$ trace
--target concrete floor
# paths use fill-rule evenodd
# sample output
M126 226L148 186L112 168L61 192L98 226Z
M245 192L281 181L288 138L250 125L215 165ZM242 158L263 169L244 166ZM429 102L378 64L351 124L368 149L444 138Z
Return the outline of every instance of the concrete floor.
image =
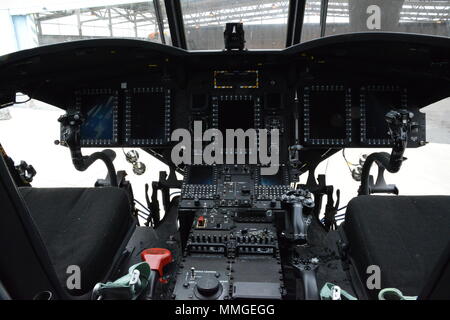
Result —
M93 186L97 178L104 178L106 174L106 169L100 161L84 172L79 172L73 167L68 149L54 144L54 140L59 139L59 124L56 120L64 111L40 103L32 102L22 106L7 108L11 119L7 120L0 120L0 141L10 156L16 161L24 160L33 165L38 172L32 184L37 187L88 187ZM428 130L427 140L431 142L422 148L407 150L405 155L408 159L398 174L386 174L386 183L396 183L402 195L413 195L450 194L450 99L446 99L437 104L427 107ZM341 151L319 165L316 174L327 173L327 183L333 185L341 190L341 205L345 205L348 201L356 195L359 184L353 180ZM126 161L121 148L117 148L115 164L117 170L126 170L129 174L128 178L132 183L136 199L145 204L144 185L158 179L160 170L168 170L166 166L143 151L139 152L141 161L145 163L147 170L143 176L137 176L133 174L131 165ZM356 163L361 155L383 149L346 149L346 155L349 162ZM91 153L101 149L85 149L84 153ZM302 176L301 182L306 181L306 176Z

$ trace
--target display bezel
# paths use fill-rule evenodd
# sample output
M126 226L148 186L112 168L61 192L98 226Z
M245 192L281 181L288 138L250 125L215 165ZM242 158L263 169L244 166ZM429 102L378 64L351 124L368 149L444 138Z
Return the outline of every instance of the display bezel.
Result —
M118 143L118 109L119 91L114 89L108 88L103 88L101 89L86 89L80 90L75 92L75 108L77 112L82 112L82 100L83 96L108 95L114 96L113 104L112 117L112 131L112 139L85 139L81 138L80 142L83 147L109 146L114 145Z
M247 95L221 95L217 96L211 96L212 106L212 128L220 129L219 126L219 107L220 101L253 101L254 118L253 124L255 129L259 129L260 127L261 102L261 98L259 96ZM242 153L245 154L249 154L249 149L242 149L228 150L228 148L224 148L225 154L228 154L234 152L234 154ZM226 132L221 133L225 136ZM256 142L259 144L259 141ZM256 152L257 150L253 151Z
M348 88L343 85L314 85L310 86L303 87L303 131L304 135L303 140L305 144L312 145L337 145L344 146L350 144L352 140L351 101L351 88ZM311 128L310 117L311 106L310 93L312 92L343 92L345 95L345 138L312 138L310 135Z
M281 170L282 180L283 178L283 182L282 184L278 184L268 185L262 184L262 179L263 175L261 173L261 166L258 167L257 174L255 178L255 185L267 188L279 186L285 186L290 184L289 179L289 173L287 168L284 164L280 164L279 166L279 170Z
M190 165L186 167L184 176L183 177L183 185L190 185L209 186L215 186L217 183L217 167L214 165L209 165L203 164L197 165L193 164L195 165ZM199 167L206 167L211 168L211 175L212 173L211 179L211 183L209 184L195 184L189 183L190 181L190 175L192 174L192 170L193 168L197 168Z
M167 144L170 140L171 120L171 89L160 86L153 86L151 87L138 87L132 88L127 90L125 96L125 141L128 145L133 146L155 146ZM134 94L145 94L148 93L164 93L165 104L164 107L164 138L132 138L132 111L133 107L132 102L132 98Z
M367 92L385 92L398 93L400 96L401 105L400 108L405 109L407 108L407 89L402 87L398 85L368 85L360 87L360 140L361 144L369 146L388 146L392 145L391 139L381 138L377 138L367 137L367 111L366 98Z
M212 96L211 100L212 102L212 127L219 129L219 107L220 101L253 101L254 114L253 123L255 129L260 128L261 100L259 96L247 95L222 95L218 96Z

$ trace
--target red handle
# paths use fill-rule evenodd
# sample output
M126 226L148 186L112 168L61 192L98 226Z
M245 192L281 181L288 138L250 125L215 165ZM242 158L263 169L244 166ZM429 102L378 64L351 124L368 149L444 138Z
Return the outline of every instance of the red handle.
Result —
M147 262L152 270L158 271L160 277L164 276L163 275L163 270L165 266L173 261L173 257L170 251L166 249L162 248L149 248L151 249L146 249L141 252L141 257L143 261Z

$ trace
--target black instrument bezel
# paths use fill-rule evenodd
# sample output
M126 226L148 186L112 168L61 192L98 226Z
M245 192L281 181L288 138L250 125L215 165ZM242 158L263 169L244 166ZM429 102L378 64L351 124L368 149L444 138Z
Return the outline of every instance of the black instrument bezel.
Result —
M367 133L366 129L367 125L367 114L366 95L368 91L373 92L388 92L399 93L401 96L401 104L400 109L407 109L407 101L408 97L406 88L398 85L369 85L365 86L361 86L359 91L360 93L359 97L360 111L360 139L361 145L366 146L391 146L392 142L388 139L384 138L375 138L367 137Z
M84 139L81 135L81 146L86 147L114 146L118 144L118 125L119 95L119 91L115 89L107 88L101 88L97 89L83 89L75 92L75 110L81 113L82 107L82 96L108 95L114 96L113 109L113 126L112 139Z
M143 147L148 146L158 146L165 145L170 142L171 130L171 89L163 86L152 86L150 87L137 87L131 88L126 90L125 95L125 141L126 145ZM154 93L159 93L163 92L165 96L165 102L164 133L164 138L132 138L132 134L131 130L132 124L132 120L131 115L133 106L132 103L132 97L134 94L145 93Z
M331 145L340 147L349 145L352 141L352 121L351 117L352 111L352 93L351 88L343 85L334 84L330 85L317 85L305 86L303 89L303 141L305 145L322 146L327 146ZM345 124L346 138L342 139L340 138L327 138L319 139L310 137L310 131L311 127L310 118L310 111L311 107L310 100L310 91L321 92L334 92L341 91L345 93Z

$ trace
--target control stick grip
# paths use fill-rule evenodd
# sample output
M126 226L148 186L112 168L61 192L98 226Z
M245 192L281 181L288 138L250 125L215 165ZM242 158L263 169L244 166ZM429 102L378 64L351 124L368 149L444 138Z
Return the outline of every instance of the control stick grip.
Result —
M383 174L384 170L386 170L391 173L397 173L400 169L402 164L405 159L403 156L408 142L408 134L411 128L411 119L413 118L414 114L407 110L392 110L386 114L385 119L388 125L391 138L393 145L391 153L381 152L373 153L368 156L362 168L361 179L361 184L358 191L358 195L368 195L373 193L369 184L370 170L373 163L377 163L378 167L383 169L378 175ZM398 189L390 187L377 191L390 191L398 194Z
M83 156L81 150L81 125L84 120L80 113L68 113L61 116L58 120L62 125L62 133L63 139L70 150L73 164L77 170L84 171L92 165L95 161L99 160L103 161L106 165L111 186L118 186L117 176L113 162L116 156L115 152L113 150L107 149L100 152L96 152L88 156Z
M290 241L306 243L307 239L308 228L311 221L311 211L314 207L314 203L311 197L311 193L307 190L299 189L287 191L287 193L282 195L281 199L282 207L286 210L287 214L286 227L288 231L284 234Z

